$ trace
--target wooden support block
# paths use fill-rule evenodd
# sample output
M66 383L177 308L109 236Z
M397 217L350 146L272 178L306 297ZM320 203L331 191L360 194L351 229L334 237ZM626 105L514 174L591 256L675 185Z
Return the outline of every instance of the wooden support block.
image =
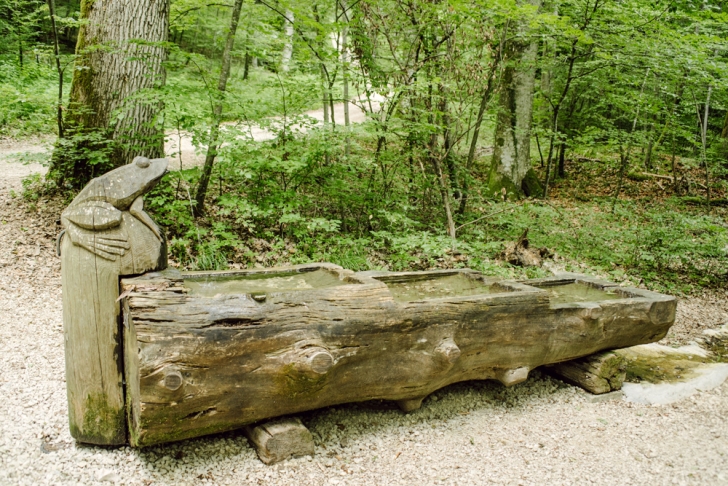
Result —
M259 425L245 427L245 433L252 445L256 450L261 461L268 465L277 463L293 457L299 457L309 455L314 456L314 444L312 435L298 418L285 418L266 422Z
M613 352L603 352L577 359L556 364L546 368L549 372L566 381L582 388L594 394L603 394L620 389L626 377L626 360L622 357Z
M395 402L403 412L407 413L421 408L421 404L425 397L419 397L419 398L399 400Z

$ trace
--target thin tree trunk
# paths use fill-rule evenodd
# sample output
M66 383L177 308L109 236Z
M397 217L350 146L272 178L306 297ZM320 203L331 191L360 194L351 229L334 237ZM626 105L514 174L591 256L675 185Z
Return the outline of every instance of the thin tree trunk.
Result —
M324 126L328 125L329 121L329 99L327 85L328 87L328 77L326 67L323 60L319 57L320 70L321 76L322 100L322 105L324 121ZM313 5L314 20L320 24L321 20L319 14L317 5ZM318 46L321 51L324 43L323 42Z
M677 192L678 186L677 170L676 163L676 152L675 135L673 132L672 136L671 157L671 165L673 180L673 192Z
M290 69L290 63L292 58L293 46L294 25L293 24L295 20L293 11L286 9L284 23L284 33L285 39L282 54L282 59L281 66L283 72L288 72Z
M250 29L248 28L245 35L245 51L243 61L243 82L248 80L251 61L250 48Z
M648 130L648 141L647 146L645 151L644 164L645 168L649 170L652 169L652 156L654 145L654 123L651 123Z
M481 98L481 100L476 120L465 166L466 168L466 177L463 178L462 185L462 196L457 213L462 216L465 212L468 198L468 178L476 153L480 130L484 116L485 110L491 97L494 83L491 76Z
M245 81L248 79L249 75L249 70L251 62L251 57L249 52L250 51L246 49L244 57L244 63L243 80Z
M221 123L224 95L230 71L232 53L236 31L238 26L243 0L235 0L230 26L227 36L225 47L223 53L222 66L218 84L218 99L213 110L213 121L210 134L210 139L202 175L199 182L195 198L196 202L194 210L196 216L201 216L204 212L204 204L208 186L218 147L219 128Z
M623 183L625 172L629 162L630 154L633 141L634 132L635 132L638 119L641 107L641 101L645 86L650 72L650 68L647 68L640 93L636 112L632 127L626 152L622 157L620 168L618 184L617 189L613 198L613 202L611 211L614 212L616 206L616 202L620 195Z
M577 41L573 41L571 49L571 53L569 59L569 65L567 75L566 82L558 100L553 106L552 121L551 119L552 132L550 136L549 150L547 160L547 175L549 174L552 163L553 149L558 137L558 118L561 106L569 90L573 77L573 70L576 58L576 49ZM560 163L558 168L559 176L564 176L565 174L562 166ZM548 190L544 190L544 198L547 198L548 194ZM548 181L544 184L548 187Z
M554 134L558 129L558 117L553 120L552 132L549 147L549 151L546 164L546 170L544 186L544 199L548 199L548 194L550 183L552 160L554 141Z
M566 142L562 141L559 146L558 167L558 173L560 178L565 178L565 160Z
M710 172L707 157L707 133L710 101L712 92L712 86L709 85L707 95L701 127L702 157L705 168L706 186L706 196L708 207L710 207L711 201Z
M57 117L58 133L59 138L64 138L63 119L63 112L62 108L63 100L63 70L60 64L60 58L58 38L58 34L55 19L55 4L54 0L47 0L51 22L52 32L54 43L54 55L56 63L56 68L59 76L58 87Z
M334 102L332 90L332 86L330 84L327 90L327 94L329 103L330 112L330 116L332 127L333 128L335 128L336 122L335 124L334 107Z
M329 125L329 112L328 93L326 87L326 82L325 69L322 63L320 68L321 72L322 100L323 115L324 121L324 126Z
M442 165L437 157L432 156L431 161L437 177L442 200L446 215L449 236L451 237L453 249L454 249L456 240L456 231L449 200L449 192L447 183L442 170ZM432 138L436 137L434 134Z
M344 122L346 134L345 145L345 153L348 157L350 153L350 148L351 140L350 133L351 129L350 122L349 91L349 75L348 36L348 28L349 18L347 12L347 0L341 0L339 1L346 24L342 30L341 52L342 70L343 97L344 111Z

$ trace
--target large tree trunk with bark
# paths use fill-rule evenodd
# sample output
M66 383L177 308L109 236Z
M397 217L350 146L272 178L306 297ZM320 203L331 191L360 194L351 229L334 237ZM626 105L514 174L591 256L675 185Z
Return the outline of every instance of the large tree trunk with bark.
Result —
M81 187L92 178L105 172L109 169L130 163L134 157L140 155L152 158L163 156L164 133L161 113L162 105L158 98L143 92L165 84L165 72L163 63L166 58L166 50L160 43L168 41L169 0L143 0L105 1L81 0L81 23L76 48L77 57L65 121L68 138L60 142L53 156L50 176L57 181Z
M537 52L537 43L526 40L513 40L506 46L505 53L508 63L503 76L495 134L494 151L488 180L489 192L498 194L504 187L507 193L522 194L522 182L531 168L530 155L530 143L535 75L535 64ZM524 18L518 30L525 31L527 22ZM527 2L538 7L542 0L531 0Z

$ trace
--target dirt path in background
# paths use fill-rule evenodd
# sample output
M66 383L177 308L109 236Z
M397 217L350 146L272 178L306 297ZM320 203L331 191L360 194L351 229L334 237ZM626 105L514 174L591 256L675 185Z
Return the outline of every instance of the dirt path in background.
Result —
M9 162L17 161L21 163L8 165L7 169L14 172L7 175L14 178L13 173L24 174L31 172L45 172L43 166L36 162L24 167L23 159L36 159L45 154L49 157L53 147L54 140L51 136L20 141L5 139L0 139L0 159ZM201 145L197 150L193 143L192 134L183 131L180 135L175 131L168 131L166 135L165 148L165 153L170 162L170 170L176 170L180 168L180 155L182 162L182 168L187 169L204 164L206 149L206 145ZM249 126L226 122L225 126L239 125L239 128L247 133L256 141L272 140L275 135L270 131L255 125ZM353 103L350 103L350 120L352 124L361 123L366 120L366 113ZM334 104L334 119L338 127L344 127L344 103ZM303 114L314 120L319 124L323 124L323 109L309 111ZM296 125L292 128L305 132L305 128ZM376 110L379 106L379 101L375 100L372 105Z
M204 164L205 156L207 147L203 144L197 151L194 145L191 134L184 132L180 134L170 130L167 134L165 146L165 152L170 160L170 169L177 170L180 166L180 154L182 161L182 168L186 169ZM270 131L254 125L248 126L242 124L238 126L256 141L272 140L275 135ZM366 118L366 113L353 103L350 106L350 123L355 124L364 122ZM344 103L334 104L334 119L338 127L344 127ZM318 121L318 125L323 124L323 109L307 111L304 115ZM292 128L305 132L305 128L296 125ZM374 109L378 108L380 102L374 101ZM227 126L236 125L228 122Z

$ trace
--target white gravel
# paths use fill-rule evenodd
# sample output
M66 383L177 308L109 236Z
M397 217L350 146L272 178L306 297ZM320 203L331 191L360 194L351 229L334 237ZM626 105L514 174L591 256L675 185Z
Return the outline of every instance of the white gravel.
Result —
M472 382L450 386L426 399L421 410L405 415L389 402L343 405L300 415L316 440L316 457L295 459L275 466L263 466L240 432L141 450L76 445L68 432L65 391L59 264L52 251L56 216L24 212L8 194L11 187L19 192L21 169L8 171L10 164L0 161L0 450L0 484L119 484L142 485L231 484L371 485L404 484L575 484L636 484L647 485L694 484L728 485L728 384L665 407L646 406L615 400L593 403L587 393L535 372L527 382L508 389L494 382ZM717 309L709 317L714 326L724 322ZM689 300L687 308L702 307L699 300Z

